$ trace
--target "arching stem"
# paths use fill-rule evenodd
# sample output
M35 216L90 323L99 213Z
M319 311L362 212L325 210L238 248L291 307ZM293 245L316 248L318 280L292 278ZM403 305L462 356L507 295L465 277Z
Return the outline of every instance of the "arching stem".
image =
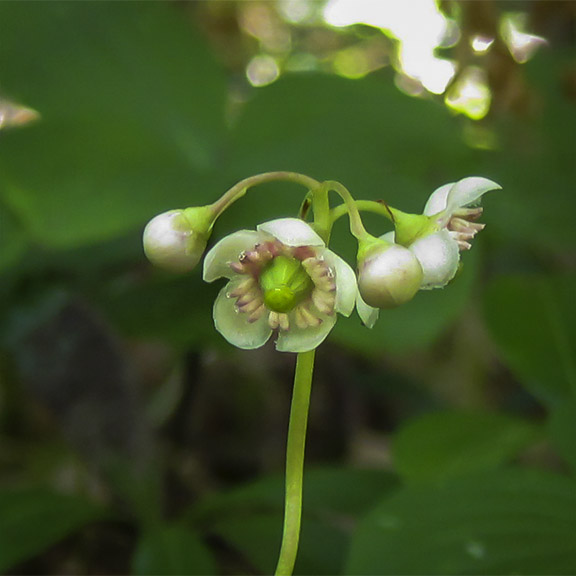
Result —
M248 189L254 186L265 183L275 181L285 181L297 183L311 190L313 190L321 185L318 181L305 175L293 172L283 171L269 172L255 175L242 180L234 185L215 202L211 206L215 219L232 204L245 195Z
M386 203L369 200L356 200L355 203L356 208L361 212L369 212L378 214L393 222L394 220L391 210ZM348 205L345 203L335 207L331 211L331 220L334 222L349 212Z

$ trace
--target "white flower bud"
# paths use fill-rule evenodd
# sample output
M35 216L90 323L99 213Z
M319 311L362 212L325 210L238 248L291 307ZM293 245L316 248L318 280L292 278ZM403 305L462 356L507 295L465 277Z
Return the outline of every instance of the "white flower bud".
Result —
M358 287L363 300L367 304L374 307L386 309L396 307L412 299L421 286L422 276L422 269L418 260L411 251L399 245L382 242L382 244L371 248L364 259L359 264Z
M419 239L410 246L410 250L416 257L420 263L423 271L422 285L421 289L431 289L444 287L448 282L454 278L458 269L459 259L459 250L457 242L452 239L448 230L441 230L441 231Z
M143 238L144 250L147 257L154 265L176 272L183 272L191 270L198 264L205 250L208 237L203 231L197 231L193 226L185 211L178 209L163 213L153 218L147 225L144 231Z

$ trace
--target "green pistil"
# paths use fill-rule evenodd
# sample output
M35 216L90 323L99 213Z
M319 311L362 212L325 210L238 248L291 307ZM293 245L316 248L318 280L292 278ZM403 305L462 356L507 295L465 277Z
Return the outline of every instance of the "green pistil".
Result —
M264 303L268 309L278 313L287 313L310 295L314 284L298 260L284 256L278 256L266 267L260 276L260 283L264 296Z

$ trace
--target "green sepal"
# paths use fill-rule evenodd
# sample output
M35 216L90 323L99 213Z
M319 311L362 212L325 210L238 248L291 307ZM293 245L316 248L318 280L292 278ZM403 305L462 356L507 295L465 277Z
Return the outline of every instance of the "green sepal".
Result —
M435 220L431 217L421 214L409 214L388 206L388 209L392 215L395 228L395 242L403 246L408 247L419 238L429 235L437 231Z
M359 240L358 244L357 259L358 267L360 267L365 260L374 252L377 250L381 250L392 246L392 243L386 240L369 235Z
M207 238L209 237L216 218L213 208L210 206L202 206L200 207L190 207L183 210L184 215L188 221L192 230L198 235Z

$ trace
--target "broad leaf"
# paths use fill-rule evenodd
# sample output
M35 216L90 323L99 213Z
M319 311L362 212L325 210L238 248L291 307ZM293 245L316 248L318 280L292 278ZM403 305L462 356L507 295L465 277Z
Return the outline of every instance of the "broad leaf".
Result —
M161 2L81 3L48 2L40 4L0 3L0 63L3 90L38 110L42 118L33 126L4 134L0 164L5 184L5 200L30 230L37 242L51 247L66 248L102 241L142 226L154 213L182 205L203 204L211 196L205 175L214 167L224 131L225 82L221 72L200 36L175 5Z
M559 476L526 470L509 471L460 479L435 487L407 488L384 500L363 520L354 536L346 574L435 575L504 575L521 574L525 576L547 574L570 575L576 573L576 482Z
M536 426L522 419L498 413L482 412L438 412L423 416L403 426L393 439L393 457L395 468L408 482L424 482L437 481L496 467L516 456L518 452L540 437L539 431Z
M164 575L210 575L216 573L214 560L211 553L196 533L182 525L174 524L157 527L143 534L138 544L132 561L134 574L141 576Z
M553 408L550 415L549 424L550 436L553 444L558 452L565 460L572 470L573 474L576 474L576 400L570 399L557 403Z
M576 298L576 276L526 276L501 277L490 284L485 301L485 308L488 325L505 361L518 378L533 392L548 401L563 399L576 393Z
M101 508L86 500L40 489L4 489L0 490L0 572L5 572L18 563L35 556L76 530L87 524L103 517L104 512Z
M373 470L335 469L314 469L305 472L304 483L302 534L299 553L295 569L295 574L333 574L341 571L345 552L354 522L380 498L396 486L396 481L389 473ZM194 516L232 545L244 556L248 563L263 573L272 573L278 557L282 533L283 517L284 478L275 476L225 494L215 496L198 507Z

